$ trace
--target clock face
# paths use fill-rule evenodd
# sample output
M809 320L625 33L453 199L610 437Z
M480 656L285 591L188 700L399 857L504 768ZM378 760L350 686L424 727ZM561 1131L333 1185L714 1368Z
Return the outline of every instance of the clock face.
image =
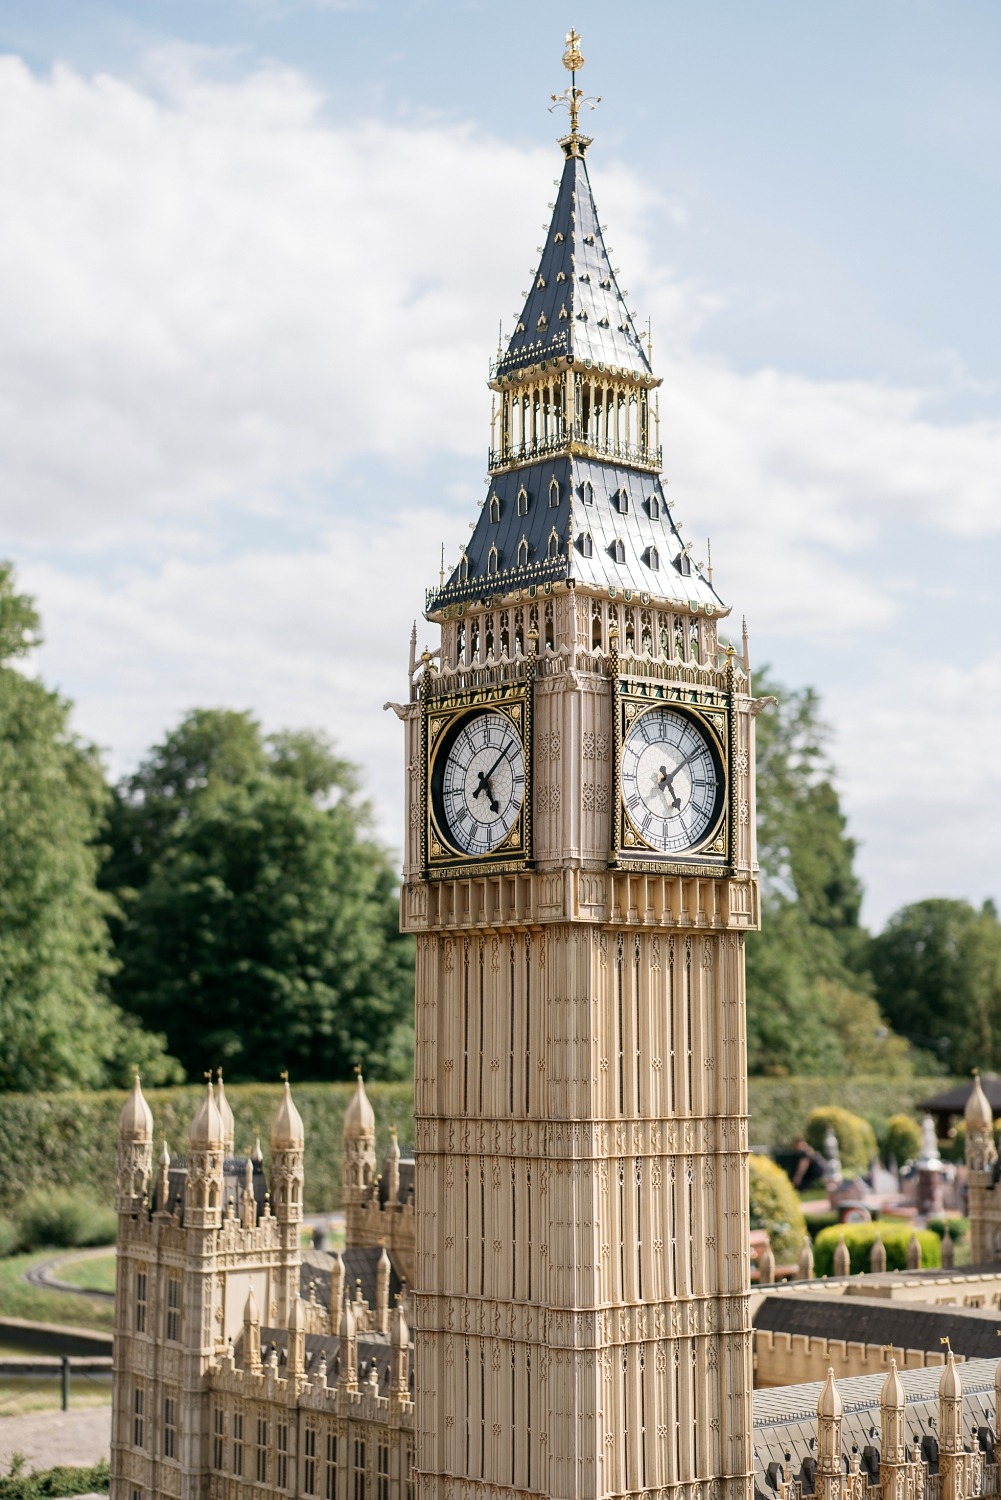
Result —
M439 827L455 848L469 856L485 855L497 849L513 828L522 807L525 791L525 762L522 741L510 717L495 711L486 711L462 718L439 750L432 781L435 812Z
M683 713L660 706L645 713L634 722L625 739L621 760L622 796L630 822L648 845L665 852L682 852L697 848L716 827L722 811L724 787L722 763L718 749L702 726Z

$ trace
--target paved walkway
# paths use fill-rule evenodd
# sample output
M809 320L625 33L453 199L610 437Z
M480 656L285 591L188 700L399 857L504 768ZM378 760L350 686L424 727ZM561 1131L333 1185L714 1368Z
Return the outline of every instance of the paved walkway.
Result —
M26 1470L45 1469L59 1464L89 1466L110 1456L110 1405L66 1412L56 1411L37 1413L22 1416L0 1417L0 1471L7 1473L13 1453L25 1454L27 1458Z

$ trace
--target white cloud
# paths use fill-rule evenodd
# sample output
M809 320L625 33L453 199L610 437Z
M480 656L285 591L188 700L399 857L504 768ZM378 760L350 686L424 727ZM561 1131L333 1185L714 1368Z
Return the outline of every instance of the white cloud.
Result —
M403 692L407 634L445 537L453 554L465 531L487 441L486 362L526 283L559 159L553 148L531 152L436 122L330 124L321 97L300 74L273 68L222 81L188 48L152 58L147 86L57 68L43 79L15 58L0 59L0 479L8 550L35 558L23 577L39 595L46 621L45 671L78 698L81 727L128 763L189 706L225 702L256 707L270 723L325 721L353 756L370 764L387 834L397 829L398 735L380 703ZM851 642L874 631L891 645L907 599L955 586L945 566L918 575L892 542L918 526L949 548L1000 530L1001 423L935 424L922 393L863 381L832 383L767 369L748 376L694 351L693 336L720 304L715 289L678 283L650 226L685 221L685 205L661 200L628 169L595 161L595 192L635 307L654 312L667 470L687 534L713 536L717 583L761 633ZM846 787L868 849L879 829L906 828L921 769L885 777L846 735ZM910 721L912 699L899 672L854 703L855 719L889 747ZM339 480L376 460L392 473L356 512L335 497ZM993 785L986 759L958 753L944 749L969 808ZM944 804L929 807L937 856L961 879ZM965 686L956 688L956 716L980 733Z

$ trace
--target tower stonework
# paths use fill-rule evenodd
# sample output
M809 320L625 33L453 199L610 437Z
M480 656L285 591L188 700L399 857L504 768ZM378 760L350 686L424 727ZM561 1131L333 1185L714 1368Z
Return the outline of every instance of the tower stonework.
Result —
M683 542L660 478L655 377L607 256L585 166L576 35L564 60L573 72L563 174L538 272L510 345L491 373L495 402L488 497L455 569L428 598L426 618L440 628L440 649L413 663L411 703L398 709L407 735L407 845L401 906L403 928L416 936L416 1253L414 1297L418 1490L422 1500L453 1500L518 1491L561 1498L664 1493L745 1500L752 1493L744 943L758 916L753 800L753 703L746 652L722 645L716 627L729 612Z

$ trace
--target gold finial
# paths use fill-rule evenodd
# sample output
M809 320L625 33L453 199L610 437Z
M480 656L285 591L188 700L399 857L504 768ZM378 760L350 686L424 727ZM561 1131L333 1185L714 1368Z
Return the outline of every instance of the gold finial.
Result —
M566 46L563 56L563 65L573 76L577 70L583 67L585 59L580 51L580 36L574 28L570 29L566 36Z
M585 59L580 49L580 36L573 27L566 36L566 45L563 57L563 65L571 74L571 86L560 94L552 94L550 112L559 107L567 108L570 120L570 136L561 139L560 143L566 156L583 156L591 140L579 133L579 113L582 103L593 109L601 102L600 97L588 98L576 84L576 72L583 67Z

